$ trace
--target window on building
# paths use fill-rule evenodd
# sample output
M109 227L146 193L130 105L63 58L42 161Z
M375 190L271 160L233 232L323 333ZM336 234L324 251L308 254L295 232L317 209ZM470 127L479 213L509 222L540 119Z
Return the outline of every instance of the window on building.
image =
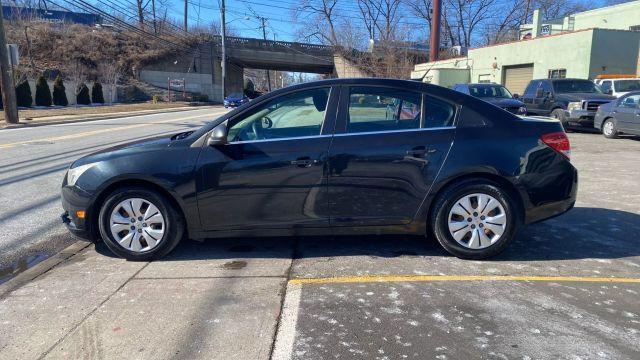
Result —
M492 82L491 79L492 78L491 74L480 74L478 77L478 83L490 83Z
M630 26L629 29L631 31L636 31L640 32L640 25L636 25L634 26Z
M566 78L566 69L553 69L548 71L548 78Z

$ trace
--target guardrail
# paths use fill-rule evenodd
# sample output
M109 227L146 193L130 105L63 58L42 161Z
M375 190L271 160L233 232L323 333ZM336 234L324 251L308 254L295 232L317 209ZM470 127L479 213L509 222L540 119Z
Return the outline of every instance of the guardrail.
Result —
M252 38L230 37L226 37L226 46L230 48L241 48L272 51L286 51L301 52L306 54L324 56L331 56L333 53L333 46L294 42L266 40ZM216 36L215 46L220 46L221 40L220 36Z

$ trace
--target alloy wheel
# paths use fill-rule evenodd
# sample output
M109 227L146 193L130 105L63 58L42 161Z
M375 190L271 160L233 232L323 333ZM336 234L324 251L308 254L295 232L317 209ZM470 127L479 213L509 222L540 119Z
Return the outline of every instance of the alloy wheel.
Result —
M156 247L162 240L166 229L164 217L156 205L147 200L140 198L130 198L122 201L113 208L110 218L110 230L113 237L122 247L130 251L137 252L143 252L148 251Z
M603 133L607 136L611 136L613 133L614 126L612 120L611 122L610 120L606 122L603 127Z
M488 194L478 193L466 195L456 201L448 214L448 228L451 236L455 239L457 243L467 248L475 250L483 249L493 245L498 241L505 232L507 221L507 214L502 204L496 199Z

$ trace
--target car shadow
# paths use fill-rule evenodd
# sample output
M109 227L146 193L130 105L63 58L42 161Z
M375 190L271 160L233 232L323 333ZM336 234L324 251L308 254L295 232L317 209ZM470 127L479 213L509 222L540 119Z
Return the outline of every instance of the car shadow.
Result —
M524 227L517 237L502 254L489 259L493 261L537 261L595 259L614 259L640 256L640 247L634 234L640 233L640 214L610 209L577 207L560 217ZM184 241L169 255L158 261L173 261L219 259L256 258L294 258L298 259L326 257L359 256L390 258L405 256L427 256L450 257L432 237L425 239L419 236L406 236L373 235L369 236L328 236L240 238L209 239L203 242L191 241ZM113 256L102 242L95 246L98 252L107 256Z

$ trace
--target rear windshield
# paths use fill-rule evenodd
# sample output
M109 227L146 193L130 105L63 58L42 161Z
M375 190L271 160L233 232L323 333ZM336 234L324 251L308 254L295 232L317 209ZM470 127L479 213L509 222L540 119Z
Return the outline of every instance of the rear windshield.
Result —
M511 94L504 86L498 85L470 85L469 88L470 95L481 98L512 98Z
M640 90L640 80L636 79L634 80L619 80L615 81L615 88L617 92L628 92L633 91Z
M554 81L553 83L554 91L557 93L596 93L601 94L602 92L598 86L592 82L588 80L563 80L561 81Z

